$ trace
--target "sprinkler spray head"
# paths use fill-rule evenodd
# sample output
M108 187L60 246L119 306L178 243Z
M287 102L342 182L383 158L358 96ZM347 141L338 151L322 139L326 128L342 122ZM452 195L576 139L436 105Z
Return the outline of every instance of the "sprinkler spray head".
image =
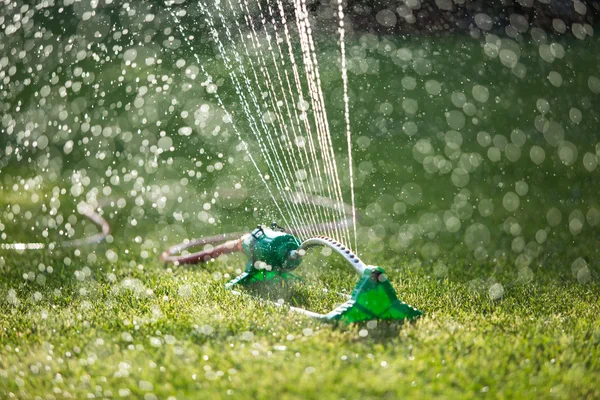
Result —
M260 225L242 240L242 250L248 258L247 268L256 268L258 264L266 264L267 269L274 271L283 272L293 271L301 262L296 256L292 256L292 252L296 252L300 245L300 241L293 236L279 229L276 230L262 227ZM275 223L273 225L277 227Z
M286 231L285 230L285 229L277 224L277 222L273 221L271 224L271 228L272 230L276 230L282 232Z
M282 228L273 222L272 228L265 228L260 225L242 239L242 250L248 259L244 273L237 277L226 285L227 289L236 284L248 284L252 282L276 280L282 280L295 277L291 272L300 265L301 260L299 251L300 241L290 234L284 232Z

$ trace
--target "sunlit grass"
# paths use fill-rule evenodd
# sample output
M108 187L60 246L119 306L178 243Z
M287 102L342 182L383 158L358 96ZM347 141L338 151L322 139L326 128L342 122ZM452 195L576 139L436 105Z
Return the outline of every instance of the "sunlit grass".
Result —
M243 259L235 257L206 266L166 269L154 259L142 265L133 257L121 256L116 263L97 262L88 267L87 257L59 251L52 255L36 252L18 256L2 253L0 293L0 396L75 398L112 396L198 398L199 393L206 398L233 396L242 398L257 397L360 398L416 396L456 398L477 397L486 392L495 397L546 397L579 398L600 396L594 376L599 373L600 325L597 283L580 285L575 279L561 273L505 288L504 297L492 302L485 284L480 287L466 275L441 280L430 277L427 268L408 269L408 259L389 260L395 265L385 265L401 298L425 311L425 317L413 324L390 324L347 326L318 322L244 293L240 297L224 290L225 275L242 266ZM295 294L308 309L322 310L336 299L322 294L322 286L314 279L315 271L307 267L305 289L299 288ZM320 257L325 262L321 274L330 292L348 290L356 280L333 259ZM39 266L54 266L52 274ZM106 245L99 246L98 254L106 250ZM63 263L66 257L73 261L68 266ZM43 285L37 276L46 276Z

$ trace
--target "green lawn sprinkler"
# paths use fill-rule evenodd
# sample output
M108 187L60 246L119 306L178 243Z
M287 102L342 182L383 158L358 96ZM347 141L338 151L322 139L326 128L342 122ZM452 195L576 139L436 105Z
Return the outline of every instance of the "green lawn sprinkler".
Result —
M276 224L272 224L272 229L262 228L260 225L249 234L242 238L241 247L243 252L248 258L245 271L226 285L229 290L233 285L240 284L245 285L256 282L268 281L272 281L276 280L280 281L296 277L290 272L300 265L301 259L298 250L300 247L300 241L290 234L286 233L280 228Z
M292 235L285 232L274 223L270 229L259 226L248 235L243 238L241 246L248 259L244 273L227 283L226 288L231 289L236 285L247 285L258 282L268 283L275 281L279 282L298 278L290 272L300 265L302 257L308 249L317 246L328 246L343 257L360 276L359 282L354 288L349 300L339 306L327 314L321 314L290 306L291 311L299 312L309 316L327 320L336 320L351 323L376 319L385 320L398 320L413 319L421 316L422 312L399 300L395 291L381 267L367 266L349 249L335 240L325 236L321 236L309 239L302 243Z

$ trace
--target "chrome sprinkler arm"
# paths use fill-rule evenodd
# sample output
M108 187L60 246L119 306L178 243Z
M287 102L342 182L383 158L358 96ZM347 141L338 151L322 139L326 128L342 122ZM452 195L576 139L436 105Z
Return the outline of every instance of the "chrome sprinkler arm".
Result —
M397 295L384 270L380 267L364 264L357 255L337 240L324 236L320 236L304 241L296 251L290 253L289 257L302 257L307 249L318 246L327 246L342 256L360 277L359 281L354 288L352 294L348 300L327 314L322 314L296 307L290 307L290 310L311 317L325 320L349 322L358 322L376 319L387 320L411 320L421 316L422 312L398 299Z
M355 254L348 248L341 243L333 239L326 236L319 236L317 237L308 239L302 243L299 249L301 251L317 246L325 246L330 248L344 257L351 267L361 276L369 267L362 262L356 254Z

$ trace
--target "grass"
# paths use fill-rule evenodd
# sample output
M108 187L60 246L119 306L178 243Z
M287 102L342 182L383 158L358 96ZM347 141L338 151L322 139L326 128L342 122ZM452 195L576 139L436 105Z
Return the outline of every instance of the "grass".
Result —
M385 323L351 326L323 323L287 311L246 293L236 297L222 288L225 281L244 260L235 257L215 262L206 267L164 269L155 259L139 266L136 257L123 257L111 265L103 262L84 269L89 263L85 254L63 253L54 254L30 253L20 256L4 256L0 289L0 398L84 398L89 397L178 398L378 398L418 397L471 398L480 396L522 398L554 397L563 398L598 398L600 394L595 376L600 372L600 325L597 282L583 285L568 276L549 275L534 282L507 287L501 300L494 301L466 276L434 280L424 268L416 270L407 267L409 259L388 259L386 266L401 298L425 311L425 317L412 324ZM332 291L348 289L354 281L334 258L322 284L314 280L316 260L309 262L305 274L312 287L297 288L290 300L314 310L324 310L338 300L321 292L324 284ZM38 264L55 265L53 273L38 271ZM48 276L43 286L30 273ZM73 262L59 266L66 256Z

